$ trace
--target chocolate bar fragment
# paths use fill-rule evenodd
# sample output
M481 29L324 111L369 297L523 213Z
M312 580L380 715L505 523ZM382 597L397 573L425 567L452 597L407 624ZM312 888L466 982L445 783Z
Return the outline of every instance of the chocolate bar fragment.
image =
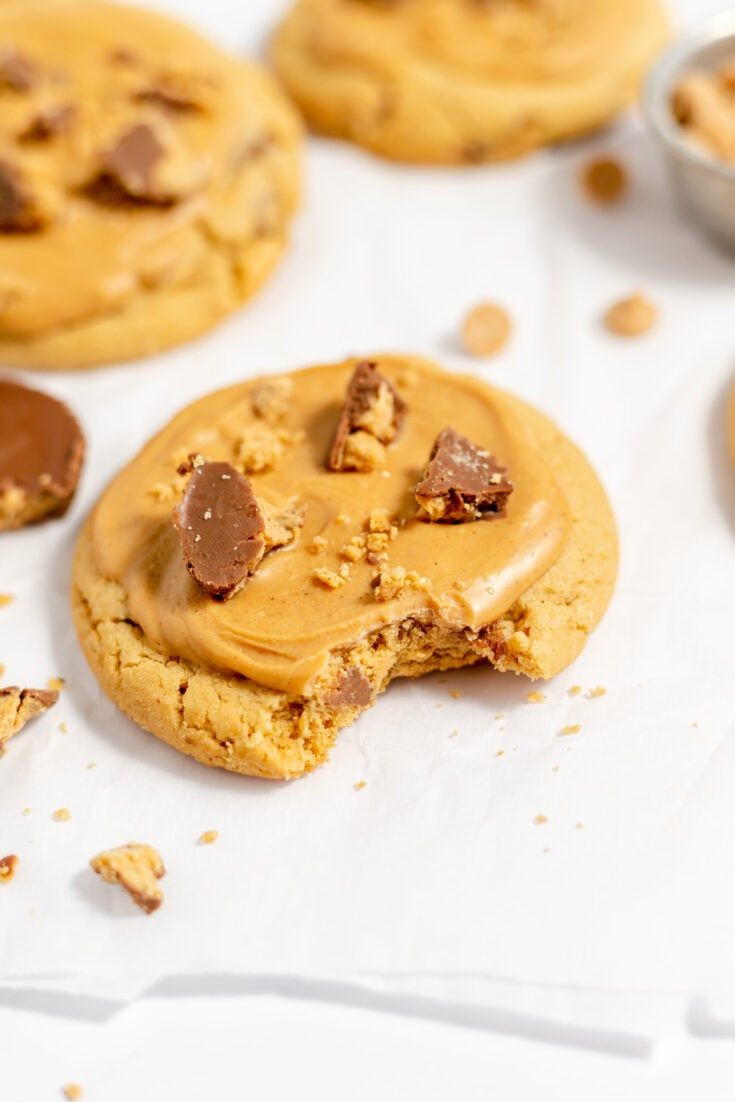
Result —
M407 409L406 404L391 383L378 371L375 363L364 361L357 365L350 381L346 397L328 459L328 468L334 471L369 471L383 465L385 457L385 447L396 439L404 421Z
M447 426L438 436L432 449L429 461L414 492L419 508L418 519L443 523L460 523L469 521L493 519L504 515L508 498L514 487L506 477L506 469L499 465L495 457L452 428Z
M36 231L42 228L46 221L44 215L34 197L33 192L19 169L7 161L0 161L0 232L13 233L27 233Z
M174 509L173 520L178 531L187 568L203 590L216 599L227 600L239 591L256 569L266 551L265 521L249 480L229 463L196 461L180 504Z
M125 202L156 206L170 206L174 200L174 195L161 187L156 177L156 171L165 154L165 148L153 127L145 123L137 123L121 135L115 143L102 154L98 173L87 187L88 194L98 202L110 205L118 205Z

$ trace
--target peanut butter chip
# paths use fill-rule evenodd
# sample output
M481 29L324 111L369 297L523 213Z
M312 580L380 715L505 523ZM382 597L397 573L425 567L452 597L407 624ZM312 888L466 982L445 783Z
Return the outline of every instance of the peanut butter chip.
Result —
M429 461L415 490L420 519L444 523L455 523L491 519L505 514L507 500L513 489L512 483L505 477L506 469L500 466L492 455L449 426L441 432L434 443Z
M19 862L19 858L15 855L10 855L0 858L0 884L8 883L14 878Z
M375 363L363 361L353 371L328 460L328 468L335 471L370 471L382 465L385 447L395 440L400 430L406 414L406 404L391 383L380 374Z
M462 329L462 342L464 349L469 355L477 357L490 357L500 352L507 343L511 333L512 325L509 315L501 306L491 303L484 303L473 308L465 318Z
M619 162L611 158L600 158L589 162L583 169L582 182L587 195L590 199L602 205L612 205L622 200L627 188L627 176L624 168Z
M123 846L100 853L90 861L91 868L107 882L121 885L129 894L133 900L146 914L150 914L160 906L163 900L163 894L157 882L165 875L165 868L160 856L153 847L138 843L130 843Z
M264 535L265 521L248 479L227 462L202 463L194 468L180 504L174 509L173 520L178 531L187 568L201 588L214 598L226 600L233 596L254 572L265 552L266 544Z
M649 331L658 320L658 310L643 294L635 294L613 304L604 315L604 324L610 332L618 336L628 338L642 335Z

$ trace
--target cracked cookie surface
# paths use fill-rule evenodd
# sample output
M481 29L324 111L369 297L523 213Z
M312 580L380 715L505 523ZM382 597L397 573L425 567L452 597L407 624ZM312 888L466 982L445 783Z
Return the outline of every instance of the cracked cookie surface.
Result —
M151 12L90 0L6 0L0 7L0 357L5 363L50 368L78 368L150 354L199 335L244 302L269 274L286 246L289 223L298 199L300 127L288 102L261 68L224 53L183 25Z
M299 0L276 33L271 53L280 78L315 130L351 140L395 160L443 163L476 163L513 157L550 142L568 138L603 125L635 97L640 79L666 37L667 23L660 0Z
M275 468L251 476L257 501L278 509L292 496L303 509L304 522L288 546L265 557L245 587L225 602L214 600L189 575L171 514L185 487L175 470L181 455L206 445L209 460L237 464L237 442L248 425L263 419L261 397L275 380L254 380L205 397L179 414L110 485L80 536L74 568L73 611L82 646L103 690L141 726L201 761L243 773L276 778L296 777L325 761L338 730L354 720L394 678L489 661L498 668L541 679L554 676L576 657L607 606L617 570L616 529L604 491L584 456L546 417L513 397L469 377L449 375L422 360L380 355L374 363L407 405L401 432L386 449L383 468L358 472L328 471L330 449L355 361L313 368L284 377L278 424L294 438ZM458 430L500 457L513 479L506 511L472 523L429 523L421 516L412 492L449 409Z

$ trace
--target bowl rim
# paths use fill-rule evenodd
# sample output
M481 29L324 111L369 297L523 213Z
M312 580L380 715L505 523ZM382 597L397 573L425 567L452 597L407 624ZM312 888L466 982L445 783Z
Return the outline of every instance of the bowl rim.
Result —
M714 15L682 34L657 60L646 78L642 104L644 114L650 126L669 149L679 157L702 169L735 184L735 166L700 151L684 137L670 110L669 97L675 78L704 51L720 42L732 41L733 57L735 57L735 8L730 8Z

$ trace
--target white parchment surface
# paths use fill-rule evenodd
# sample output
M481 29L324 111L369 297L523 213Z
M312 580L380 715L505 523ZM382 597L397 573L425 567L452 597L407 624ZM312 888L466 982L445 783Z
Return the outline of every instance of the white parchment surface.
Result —
M727 1008L735 985L735 483L724 441L724 400L735 366L735 262L702 241L675 211L656 152L633 119L604 136L513 165L462 171L430 171L387 165L348 147L313 141L308 153L308 190L291 253L255 303L205 339L156 360L86 373L34 377L74 406L89 436L89 454L80 495L65 520L0 540L0 589L16 598L0 611L0 655L7 683L42 685L53 675L68 682L58 706L12 742L0 765L0 850L22 859L15 881L0 890L0 983L125 997L171 975L290 976L351 983L469 1003L499 1003L573 1019L609 993L615 1024L632 1020L631 1000L699 995ZM78 649L66 602L71 552L80 523L108 479L169 416L192 398L242 378L378 349L418 352L517 392L549 413L585 449L603 477L618 516L622 550L620 580L611 608L576 665L546 687L544 704L527 703L528 683L481 668L392 686L374 709L340 737L329 765L297 783L273 784L206 770L134 727L101 694ZM87 869L90 855L134 838L158 846L168 868L165 906L149 919ZM505 303L516 323L508 352L487 363L464 360L454 338L464 310L484 297ZM278 4L172 3L234 47L257 48ZM630 198L618 211L588 207L575 182L580 163L603 148L624 158L633 177ZM660 306L661 324L647 337L627 344L604 333L598 318L613 299L641 288ZM571 684L608 689L603 697L568 696ZM221 832L215 846L195 845L206 828ZM704 14L707 4L681 4L686 16ZM58 807L70 808L69 823L51 819ZM576 736L559 735L566 724L582 725Z

